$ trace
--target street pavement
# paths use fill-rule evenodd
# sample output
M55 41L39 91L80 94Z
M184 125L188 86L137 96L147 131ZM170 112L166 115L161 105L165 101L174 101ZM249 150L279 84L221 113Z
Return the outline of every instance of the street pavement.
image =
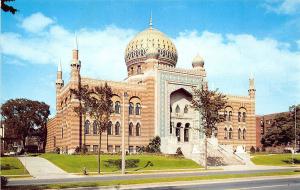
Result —
M245 179L231 179L213 180L182 182L172 182L157 184L151 184L129 185L124 185L109 187L96 187L74 188L69 188L66 190L79 190L77 189L86 190L97 190L101 189L110 190L117 190L115 189L122 190L200 190L198 189L205 190L300 190L300 175L296 176L275 176L269 177L252 177Z
M270 169L252 170L248 170L226 171L210 171L182 172L160 173L142 174L138 174L116 175L93 176L73 177L64 178L58 177L54 179L20 179L10 180L9 179L8 186L31 185L52 184L72 182L93 182L97 181L118 180L143 179L152 178L156 178L177 177L200 176L216 175L229 174L246 174L257 173L276 172L293 171L296 169L292 168L286 168L282 169Z

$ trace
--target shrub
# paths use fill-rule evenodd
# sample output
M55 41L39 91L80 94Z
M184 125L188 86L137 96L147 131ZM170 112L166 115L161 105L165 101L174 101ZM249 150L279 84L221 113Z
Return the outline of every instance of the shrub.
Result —
M59 147L55 147L53 151L55 153L60 154L60 148Z
M146 152L153 153L160 153L160 150L161 140L159 136L154 137L152 140L151 138L149 144L146 148Z
M266 150L267 149L263 146L261 149L261 152L265 152Z
M36 145L28 145L26 146L25 147L25 151L29 153L38 153L38 146Z
M256 147L256 152L260 152L260 148L258 147Z
M3 176L1 176L1 187L5 187L7 184L7 178Z
M183 156L183 155L182 151L180 147L178 147L176 151L176 155L179 156Z
M252 146L250 149L250 153L253 154L255 153L255 148Z

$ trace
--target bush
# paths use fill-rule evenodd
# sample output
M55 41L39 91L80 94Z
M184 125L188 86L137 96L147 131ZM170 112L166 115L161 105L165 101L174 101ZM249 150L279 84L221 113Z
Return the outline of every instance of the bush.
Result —
M152 140L151 138L149 144L146 148L146 152L153 153L160 153L160 150L161 140L159 136L154 137Z
M260 148L258 147L256 147L256 152L260 152Z
M178 147L176 151L176 155L179 156L183 156L183 155L182 151L180 147Z
M26 146L25 147L25 151L28 153L38 153L38 146L36 145L28 145Z
M1 187L5 187L7 184L7 178L3 176L1 176Z
M261 149L261 152L265 152L266 150L267 149L263 146Z
M55 147L53 151L55 153L60 154L60 148L59 147Z
M121 159L113 160L115 159L110 159L106 161L104 161L105 163L104 162L105 167L109 167L110 168L114 167L120 169L121 169L122 165L122 161ZM129 159L125 161L125 168L134 168L138 167L138 163L141 161L138 159Z
M255 153L255 148L252 146L250 149L250 153L253 154Z
M77 146L75 149L74 154L86 154L88 151L86 146L84 145L81 147Z

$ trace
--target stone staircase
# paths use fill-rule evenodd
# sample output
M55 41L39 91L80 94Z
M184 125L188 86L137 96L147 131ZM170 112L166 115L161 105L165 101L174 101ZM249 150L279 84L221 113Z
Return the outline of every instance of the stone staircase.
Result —
M255 165L251 162L249 153L243 152L239 153L234 153L232 146L228 145L219 145L217 138L212 138L208 139L207 138L208 166L217 166L240 165ZM162 152L169 154L175 154L178 147L180 147L184 156L202 165L206 164L205 163L205 143L204 139L187 143L177 142L176 138L171 138L167 139L164 139L164 144L162 150Z
M240 154L235 154L232 149L228 148L225 146L218 144L218 142L214 139L208 139L207 142L207 156L208 166L217 166L238 165L255 165L251 162L249 154L245 152ZM203 141L196 144L190 144L191 148L186 147L182 148L182 151L185 157L189 158L202 165L206 164L205 163L205 148L204 139Z

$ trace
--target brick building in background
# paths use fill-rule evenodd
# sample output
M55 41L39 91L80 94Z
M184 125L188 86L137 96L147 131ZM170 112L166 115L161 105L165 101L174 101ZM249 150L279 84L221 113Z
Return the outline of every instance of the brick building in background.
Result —
M290 113L288 112L282 112L278 113L268 114L260 116L256 116L256 147L262 147L261 140L261 139L265 134L267 132L268 128L272 127L272 124L275 118L281 114Z

